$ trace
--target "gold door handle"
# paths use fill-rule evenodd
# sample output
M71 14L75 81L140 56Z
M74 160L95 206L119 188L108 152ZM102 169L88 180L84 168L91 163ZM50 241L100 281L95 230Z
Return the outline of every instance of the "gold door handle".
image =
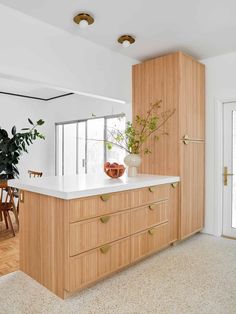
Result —
M175 188L178 186L178 182L174 182L176 183L172 183L171 185L174 189Z
M228 184L228 176L232 176L235 174L229 173L228 172L228 167L224 167L223 178L224 176L224 185L227 186Z
M101 200L105 202L108 201L111 196L111 194L103 194L105 195L101 195L100 198Z
M186 133L181 140L182 140L185 145L187 145L192 142L193 143L200 143L204 142L204 139L194 138L190 138Z
M106 245L105 245L100 248L100 252L103 254L105 254L109 251L110 247L110 245L108 244Z
M110 220L110 216L102 216L104 217L100 217L100 221L104 224L105 224Z
M154 210L158 208L158 204L151 204L150 206L149 204L149 209L152 210Z
M156 231L156 229L154 228L150 229L149 228L148 232L150 235L154 235Z

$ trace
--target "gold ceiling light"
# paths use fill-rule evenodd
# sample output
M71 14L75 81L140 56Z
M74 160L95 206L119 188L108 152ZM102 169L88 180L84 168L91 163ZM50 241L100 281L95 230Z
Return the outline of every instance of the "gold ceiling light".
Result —
M126 48L128 47L135 42L135 38L133 36L129 35L123 35L119 37L118 40L119 43L122 44L123 47Z
M80 13L73 18L75 19L73 19L76 24L78 24L81 29L83 29L94 23L94 19L90 14L86 13Z

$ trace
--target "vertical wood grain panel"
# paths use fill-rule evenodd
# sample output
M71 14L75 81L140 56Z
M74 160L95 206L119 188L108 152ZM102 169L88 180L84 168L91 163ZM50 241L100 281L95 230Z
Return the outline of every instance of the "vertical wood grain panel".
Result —
M169 175L180 175L179 144L179 110L180 76L180 53L176 53L161 57L133 66L133 120L137 114L145 114L147 111L150 103L158 100L162 100L162 111L177 109L174 115L168 123L168 136L162 136L159 141L149 140L147 144L153 152L149 155L142 155L142 163L139 170L142 173ZM170 211L171 238L175 242L178 231L177 217L179 212L179 191L178 189L170 194L170 202L171 206Z
M131 209L131 234L133 234L139 232L156 225L162 223L167 222L169 218L169 215L168 200L164 201L163 201L156 203L154 203L148 206Z
M130 202L132 191L124 191L122 192L110 193L107 201L103 201L100 196L95 196L79 199L71 200L69 201L70 207L70 222L74 222L95 217L112 213L130 208Z
M70 256L72 256L94 248L106 243L112 242L119 239L126 237L130 234L130 210L124 212L111 215L107 223L102 223L99 218L92 219L76 223L70 224Z
M114 272L130 264L130 237L122 240L112 243L108 252L104 254L102 254L99 248L79 255L74 257L70 258L70 280L69 291L74 291L83 287L91 283L96 281L101 278Z
M169 227L170 233L170 242L174 242L178 240L179 239L180 219L180 208L179 204L180 196L180 184L182 183L178 183L176 187L172 187L171 185L169 192L169 219L170 229Z
M21 207L21 222L22 224L20 230L20 248L21 252L20 257L20 269L59 296L64 297L64 271L66 255L66 249L65 247L67 234L64 231L65 224L69 223L66 219L65 213L69 211L68 202L59 199L30 192L24 192L24 202Z
M158 142L153 139L149 139L147 146L152 149L152 154L146 155L142 155L142 163L140 167L140 173L160 174L167 175L171 173L171 175L178 175L179 171L178 138L179 138L178 129L178 116L179 94L179 54L177 53L144 62L140 64L133 66L133 121L138 114L146 114L150 104L162 99L161 109L160 112L168 110L172 111L176 108L176 112L167 125L169 136L162 136ZM177 152L174 156L172 153L173 151Z
M205 73L205 66L195 60L191 57L184 54L180 54L180 68L181 70L180 75L181 79L180 90L180 100L179 113L180 120L179 127L180 137L182 138L186 133L189 137L204 140L205 136Z
M41 266L41 262L39 257L41 252L41 246L39 237L40 235L40 226L39 222L40 220L40 198L39 194L31 193L24 191L24 203L20 203L20 224L21 222L20 231L20 269L24 272L29 275L37 281L41 282L42 278Z
M204 193L205 187L204 180L204 167L205 169L204 156L205 145L204 141L199 143L191 143L187 145L181 144L182 158L181 169L182 167L181 174L181 223L180 227L181 233L180 235L182 239L202 229L204 221Z
M131 262L134 262L155 251L162 249L162 248L167 246L169 242L169 226L168 222L163 224L156 227L152 228L154 234L150 234L148 230L145 231L131 236Z
M143 205L149 204L155 202L168 199L169 197L169 185L164 185L148 187L146 188L133 190L132 194L131 195L131 207L137 207Z
M180 186L170 194L170 237L174 242L179 235L182 238L195 232L203 227L204 202L204 149L205 127L205 67L193 58L181 52L175 53L149 60L137 65L133 66L133 120L137 114L145 114L148 108L149 103L161 99L163 100L163 110L171 109L177 109L175 116L171 118L169 132L169 136L161 138L159 142L149 140L148 145L152 150L152 154L146 156L142 156L143 160L139 172L146 173L172 175L179 175L181 178ZM183 142L179 140L186 134L191 138L203 140L202 146L198 147L198 144L190 143L192 149L183 150ZM181 211L179 207L180 199L181 194Z

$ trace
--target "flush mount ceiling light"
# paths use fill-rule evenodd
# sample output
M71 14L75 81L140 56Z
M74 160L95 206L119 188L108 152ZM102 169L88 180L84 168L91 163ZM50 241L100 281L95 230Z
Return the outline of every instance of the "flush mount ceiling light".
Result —
M122 44L123 47L126 48L128 47L135 42L134 36L133 38L131 35L123 35L119 37L118 40L119 43Z
M75 19L73 19L76 24L78 24L81 29L84 29L90 25L94 23L94 18L90 15L87 13L80 13L73 18Z

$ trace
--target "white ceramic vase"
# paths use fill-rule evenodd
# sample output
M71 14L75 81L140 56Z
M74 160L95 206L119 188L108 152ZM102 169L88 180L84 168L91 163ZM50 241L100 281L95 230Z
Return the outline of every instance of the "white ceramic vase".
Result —
M137 167L139 167L141 163L141 159L140 155L136 154L128 154L124 159L124 161L126 165L128 168L128 176L131 177L135 177L137 174Z

